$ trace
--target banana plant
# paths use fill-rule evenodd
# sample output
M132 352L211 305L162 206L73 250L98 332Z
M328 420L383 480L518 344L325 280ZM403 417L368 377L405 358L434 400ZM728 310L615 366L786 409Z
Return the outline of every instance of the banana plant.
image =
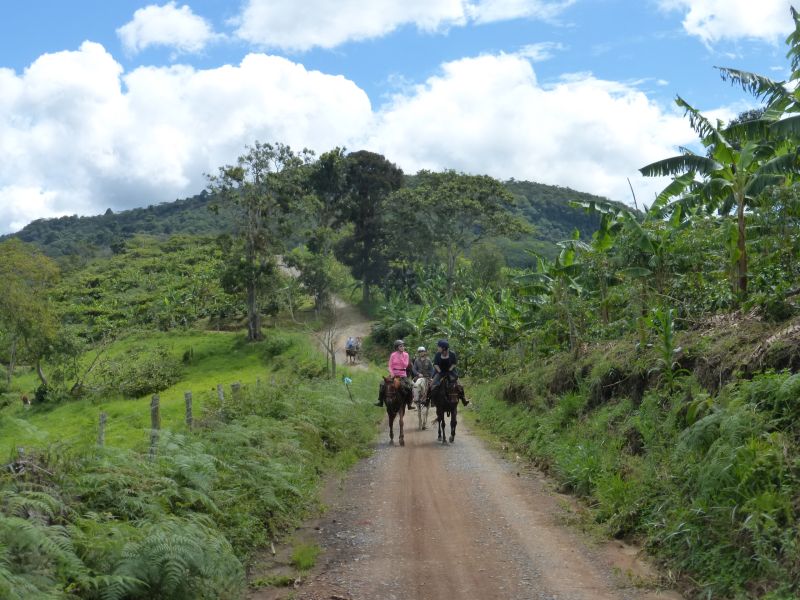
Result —
M719 119L715 124L678 96L675 103L684 110L691 125L708 151L707 155L698 155L684 148L682 154L646 165L639 170L644 176L670 176L674 179L657 197L653 208L668 212L691 203L726 216L735 208L737 228L737 246L738 252L736 290L742 300L747 295L748 273L745 211L766 187L785 183L789 174L795 171L798 164L797 151L788 140L768 135L765 120L759 120L746 127L741 125L726 129Z
M575 315L571 305L572 297L582 294L583 288L577 279L583 267L582 263L576 262L576 249L579 245L577 239L566 242L560 243L561 251L554 261L550 262L538 256L536 272L525 274L516 279L519 284L518 291L522 297L527 299L535 304L540 304L548 300L564 318L568 326L570 351L577 354L579 350L579 334Z

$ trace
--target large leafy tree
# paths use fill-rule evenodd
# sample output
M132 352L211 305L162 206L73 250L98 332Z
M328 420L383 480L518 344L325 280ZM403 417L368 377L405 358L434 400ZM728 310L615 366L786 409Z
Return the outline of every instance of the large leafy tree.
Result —
M230 291L243 293L246 302L248 339L252 341L261 339L261 303L264 292L269 289L276 277L275 256L283 249L284 241L290 233L293 218L303 209L304 191L304 170L312 156L307 150L296 154L288 145L257 142L239 157L236 164L220 167L217 175L209 176L209 191L217 195L220 201L234 205L239 210L235 244L228 246L229 267L223 277L223 286Z
M347 195L341 206L340 218L353 224L352 234L344 238L338 246L337 253L340 259L351 268L354 276L362 280L362 300L367 304L370 300L370 287L379 282L387 270L386 248L387 232L384 211L403 210L400 206L386 205L386 198L403 185L403 171L380 154L362 150L347 155L346 164L346 181Z
M652 163L639 169L644 176L672 176L673 180L657 197L654 207L672 211L677 205L685 206L700 205L710 212L715 210L724 216L734 210L737 230L736 257L737 267L736 290L742 298L747 295L748 275L748 261L746 239L746 210L767 186L781 184L796 166L797 158L791 143L784 139L770 135L765 121L759 120L727 127L720 122L713 123L679 96L675 102L684 109L691 125L708 151L705 155L696 154L685 148L680 155Z
M314 297L316 310L319 314L323 308L330 306L330 299L333 280L333 247L340 235L335 226L341 224L341 214L348 196L347 177L347 161L344 149L338 147L320 155L318 159L308 167L306 183L309 193L308 199L309 207L306 237L306 248L298 248L283 257L285 264L299 270L299 279L304 289Z
M512 213L514 198L502 183L487 175L470 175L449 170L441 172L422 171L417 174L415 186L403 190L394 197L394 204L402 207L402 220L420 245L440 251L444 256L446 265L448 297L452 297L455 281L455 269L458 257L467 252L479 241L487 237L502 236L514 237L531 230L526 222ZM395 230L403 228L402 222L397 224Z
M41 360L47 353L57 335L59 323L49 299L50 288L60 275L56 264L34 247L15 238L0 243L0 331L8 344L9 363L7 373L7 384L11 383L16 358L21 349L29 353L43 382L45 381L41 366Z

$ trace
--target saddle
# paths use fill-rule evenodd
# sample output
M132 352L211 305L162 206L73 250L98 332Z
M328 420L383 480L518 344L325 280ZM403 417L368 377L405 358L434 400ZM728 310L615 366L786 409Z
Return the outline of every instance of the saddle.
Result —
M396 377L384 376L383 379L384 385L383 390L388 400L388 395L391 391L392 396L397 395L400 397L403 402L409 402L411 397L411 389L406 387L403 383L401 377Z

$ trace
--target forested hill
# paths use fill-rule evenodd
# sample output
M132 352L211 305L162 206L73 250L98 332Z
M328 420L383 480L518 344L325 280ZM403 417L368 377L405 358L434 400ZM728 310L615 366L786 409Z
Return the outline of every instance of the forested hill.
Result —
M518 181L511 179L504 184L516 197L517 211L535 227L534 236L514 242L506 240L500 243L509 265L519 267L530 262L530 255L524 250L532 250L550 258L556 256L556 243L571 238L576 228L580 233L581 239L591 239L599 224L599 216L595 213L589 213L570 204L572 202L588 202L595 201L610 202L606 198L583 192L579 192L566 187L555 186L526 181Z
M136 234L164 235L183 234L215 234L231 231L232 216L223 209L217 215L209 209L213 198L204 192L193 197L166 203L114 213L110 209L102 215L88 217L68 216L51 219L39 219L29 224L13 236L42 247L49 256L58 257L92 256L113 251L115 245ZM590 238L598 223L598 217L569 205L571 201L606 200L601 197L561 187L511 179L505 184L517 199L517 210L536 228L533 235L516 242L504 241L500 243L510 265L517 266L530 261L530 255L524 251L530 249L548 256L554 256L556 242L572 237L573 230L578 229L583 239Z
M232 215L222 207L218 215L209 209L213 198L204 192L193 197L115 213L109 209L102 215L82 217L73 215L50 219L40 219L32 222L12 236L41 247L48 255L58 258L64 256L88 256L113 251L116 245L136 234L162 235L167 236L175 234L216 234L231 230Z

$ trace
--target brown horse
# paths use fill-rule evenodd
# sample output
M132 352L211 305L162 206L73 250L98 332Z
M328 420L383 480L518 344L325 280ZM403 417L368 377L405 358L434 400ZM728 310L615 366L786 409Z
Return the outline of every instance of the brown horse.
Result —
M361 337L356 337L352 346L345 349L346 358L348 363L354 365L358 362L361 349L362 339Z
M459 384L451 381L449 377L445 376L441 380L438 386L431 390L431 398L436 408L437 432L437 437L443 444L447 443L446 435L445 416L447 414L451 415L450 423L451 431L449 442L453 444L457 423L457 410L460 397L458 388Z
M381 387L385 402L387 414L389 419L390 439L390 444L393 444L394 437L393 426L395 417L399 416L399 445L404 447L404 417L406 405L408 401L408 391L404 388L400 377L384 377L384 383Z

